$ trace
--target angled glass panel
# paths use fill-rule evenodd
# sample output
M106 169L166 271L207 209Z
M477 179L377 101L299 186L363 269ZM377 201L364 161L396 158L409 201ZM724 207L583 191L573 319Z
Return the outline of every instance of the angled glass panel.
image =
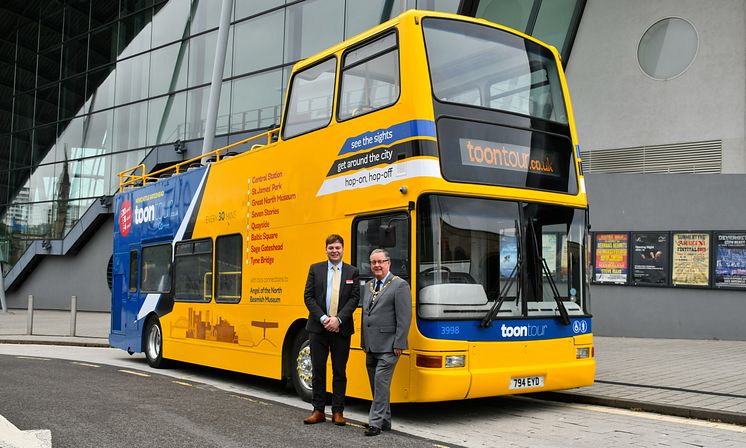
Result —
M109 67L94 71L88 73L87 92L87 101L91 101L90 110L95 111L109 108L114 105L115 91L115 86L116 70L113 70L114 65Z
M150 56L148 53L118 62L116 68L117 73L116 78L115 101L116 105L119 105L143 99L148 96L148 86L150 67Z
M211 86L207 86L191 90L187 92L187 102L186 111L187 115L186 130L184 137L187 140L204 137L208 106ZM221 87L221 93L218 114L216 124L216 135L228 134L229 130L230 107L231 95L231 81L225 81Z
M161 7L154 16L153 20L152 43L153 48L181 39L187 36L187 32L190 4L190 0L170 0Z
M112 166L110 170L110 181L111 189L108 193L113 193L119 188L119 173L139 165L143 160L148 151L144 149L138 150L119 153L115 153L110 156L111 164Z
M186 86L187 61L188 57L186 42L179 42L154 51L150 53L151 60L150 83L150 88L149 95L151 97L178 90L184 89Z
M32 148L32 130L27 130L14 133L12 135L10 158L8 166L11 169L31 166L33 153Z
M111 152L111 148L113 131L113 110L104 111L83 117L83 147L100 150L104 153Z
M33 134L33 166L42 163L51 163L56 161L55 150L54 151L57 129L57 125L54 124L46 126L40 126L34 129Z
M398 15L402 12L402 2L387 0L348 0L347 4L345 22L345 38L349 38L380 24Z
M26 205L28 219L24 237L31 239L48 238L57 239L63 230L63 223L56 227L54 224L58 222L58 208L56 202L43 202L39 203L32 203Z
M235 25L235 37L233 75L239 75L282 64L283 56L284 10L279 10Z
M233 80L231 118L231 132L236 132L273 126L279 123L282 74L282 69Z
M60 119L66 119L84 113L83 106L85 99L86 75L82 75L63 81L61 85L60 98Z
M119 59L125 58L151 49L151 34L152 26L151 27L152 12L151 8L126 17L119 22L118 41Z
M34 92L29 93L17 93L14 98L13 123L13 130L23 130L32 127L34 111Z
M54 84L38 90L37 90L35 99L36 105L34 112L34 121L35 125L50 123L58 119L59 83Z
M63 44L62 75L63 78L80 74L86 71L87 65L88 39L88 35L85 35L68 41Z
M90 38L88 58L89 64L89 69L91 69L114 62L117 56L117 34L118 26L116 23L92 32Z
M577 6L577 0L555 0L547 2L542 2L538 14L532 35L537 38L555 47L558 51L562 52L568 35L573 15Z
M285 37L285 62L294 62L312 55L342 41L344 34L344 0L313 0L299 3L286 8Z
M114 124L113 147L114 151L121 151L145 146L146 140L146 132L142 132L147 129L148 106L146 101L114 109Z
M425 10L453 13L458 13L459 5L461 0L416 0L416 9Z
M480 0L475 17L483 18L492 22L512 28L522 32L526 31L531 12L533 8L534 0Z
M186 92L177 93L149 101L148 108L147 145L153 145L172 142L178 140L183 140L185 133L185 124Z
M269 9L279 6L285 3L283 0L254 0L252 1L236 0L234 6L234 20L239 20L243 18L258 14Z
M39 54L38 59L38 66L36 86L41 87L47 86L51 83L60 80L61 47L58 46Z
M222 1L209 1L209 0L196 1L196 8L190 21L190 34L193 35L218 27L220 20Z
M211 82L217 41L218 32L214 31L209 33L190 39L189 44L189 62L188 87L191 87ZM232 55L233 29L231 28L228 38L228 44L226 50L225 63L223 73L223 78L229 77L232 64Z

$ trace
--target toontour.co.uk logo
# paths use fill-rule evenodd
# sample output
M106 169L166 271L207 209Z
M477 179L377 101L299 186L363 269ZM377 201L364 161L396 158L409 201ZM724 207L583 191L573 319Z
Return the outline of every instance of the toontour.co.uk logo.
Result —
M122 204L119 214L119 224L120 232L123 237L126 237L129 233L132 227L132 208L131 203L129 199L125 199Z

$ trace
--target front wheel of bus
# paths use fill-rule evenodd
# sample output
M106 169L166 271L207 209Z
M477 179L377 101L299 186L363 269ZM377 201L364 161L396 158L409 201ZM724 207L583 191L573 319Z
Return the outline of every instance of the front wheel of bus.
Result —
M302 330L297 335L294 342L292 354L292 366L291 373L292 383L296 392L301 399L307 402L311 402L312 398L312 366L309 339L306 331Z
M162 353L163 343L162 331L160 323L157 318L150 318L146 326L145 339L145 353L148 364L154 368L161 368L166 366L166 361L163 357Z

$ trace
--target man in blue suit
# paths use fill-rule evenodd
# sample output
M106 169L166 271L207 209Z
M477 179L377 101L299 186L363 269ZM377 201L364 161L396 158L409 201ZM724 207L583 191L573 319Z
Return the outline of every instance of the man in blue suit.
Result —
M326 238L326 253L328 260L310 266L304 293L304 300L309 313L306 329L309 333L312 366L313 412L303 423L310 424L325 422L326 390L326 364L331 353L333 379L332 384L332 420L335 425L344 426L346 421L343 415L346 386L346 366L349 355L351 336L354 332L353 313L358 304L360 292L358 268L342 262L344 250L344 239L339 235L333 234Z

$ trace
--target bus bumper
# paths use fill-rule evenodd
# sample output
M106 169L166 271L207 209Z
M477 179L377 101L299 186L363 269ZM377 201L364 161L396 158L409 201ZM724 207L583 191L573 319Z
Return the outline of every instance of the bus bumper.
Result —
M593 354L592 336L552 340L504 343L484 342L469 343L468 351L440 352L421 352L413 350L411 354L411 393L408 401L423 402L454 400L567 389L593 385L596 363ZM418 355L421 359L441 356L444 361L440 367L425 367L418 362ZM445 358L453 356L464 356L464 367L445 367ZM577 359L577 348L588 348L589 357ZM518 383L524 386L511 389L512 378L529 379ZM538 379L544 384L538 386L530 384Z

